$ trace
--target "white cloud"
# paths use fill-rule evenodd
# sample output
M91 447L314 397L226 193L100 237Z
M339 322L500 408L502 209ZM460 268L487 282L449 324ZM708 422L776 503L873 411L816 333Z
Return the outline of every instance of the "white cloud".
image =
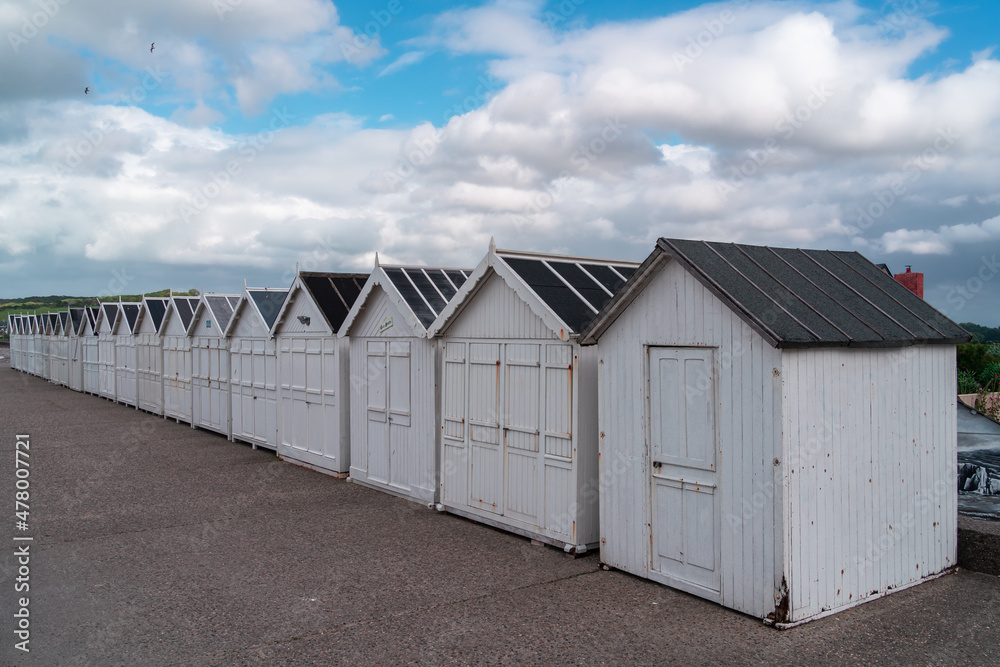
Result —
M885 247L887 252L911 252L915 254L950 254L957 245L990 243L1000 241L1000 215L976 224L962 224L941 226L936 230L925 229L917 230L898 230L884 234L880 240Z
M381 77L394 73L419 62L425 58L428 53L421 51L411 51L403 54L383 69L381 71L378 76Z
M140 258L156 264L284 267L321 247L331 267L369 268L374 251L396 261L474 265L493 235L504 245L641 259L659 235L820 247L856 247L875 254L960 254L1000 238L996 217L974 225L954 218L970 204L995 205L1000 174L1000 63L985 52L969 63L913 80L905 74L917 58L940 45L947 33L916 16L899 36L886 40L854 4L750 3L697 51L688 47L729 4L710 5L662 18L553 31L536 2L502 2L446 13L382 74L413 66L432 48L483 58L496 86L482 92L479 107L436 127L428 123L402 130L366 129L361 118L335 113L280 124L271 136L268 116L260 117L260 133L231 134L206 128L237 105L248 114L265 109L275 95L336 88L326 65L346 58L363 65L386 53L376 40L363 50L328 2L298 0L287 8L248 0L220 20L208 4L187 0L160 26L143 5L129 24L102 5L92 16L76 8L60 31L73 44L109 43L108 53L139 71L146 65L151 29L171 85L187 91L170 121L130 107L48 101L59 87L77 86L79 68L52 75L54 83L22 82L0 107L0 231L8 256L54 251L67 260ZM52 67L63 56L40 38L28 45ZM56 170L82 148L87 151L70 170ZM125 79L110 81L119 95L135 84ZM937 147L942 130L956 139ZM213 179L229 179L214 196ZM377 121L394 120L391 107Z
M949 207L958 208L965 204L969 199L968 195L960 195L941 200L940 203L944 205Z

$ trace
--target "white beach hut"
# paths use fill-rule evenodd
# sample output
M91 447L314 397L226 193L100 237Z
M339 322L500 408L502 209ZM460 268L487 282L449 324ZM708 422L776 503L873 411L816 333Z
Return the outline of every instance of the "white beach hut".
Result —
M54 364L52 339L54 335L55 325L53 321L54 317L54 313L45 313L40 316L38 356L38 366L39 376L50 381L52 377L52 369Z
M115 343L116 400L132 407L137 407L137 360L136 339L134 332L140 309L142 303L132 302L122 302L118 304L117 318L112 327Z
M276 451L277 447L277 397L278 393L276 344L270 333L288 289L245 288L237 304L225 332L230 353L232 438Z
M82 334L84 327L85 316L84 308L68 308L67 326L66 330L68 347L68 366L67 385L75 391L83 392L83 343Z
M11 367L16 370L23 371L24 367L23 359L24 339L22 328L22 319L20 315L10 315L9 318L10 343L11 347Z
M99 306L84 307L84 319L80 336L83 365L83 392L100 395L100 369L98 329L100 320L103 316L103 309Z
M438 457L440 390L440 341L428 338L427 329L466 280L472 270L419 267L385 266L377 264L339 331L339 337L349 337L351 377L350 476L352 480L418 501L432 503L438 500Z
M42 316L38 314L27 315L27 329L26 333L27 353L27 359L28 363L27 372L33 375L41 376L41 336Z
M12 369L17 370L23 370L23 364L21 357L23 346L23 335L21 331L21 316L12 314L8 316L8 326L10 345L10 361Z
M634 263L498 250L492 245L484 259L430 327L430 335L444 337L441 426L441 509L580 553L598 545L598 515L596 484L598 469L597 394L596 350L579 346L578 335L638 265Z
M230 437L230 363L228 345L224 333L239 298L238 295L204 294L199 301L188 332L191 342L192 414L191 427L200 427L220 433Z
M169 302L159 332L162 343L163 359L163 417L190 423L192 414L191 349L191 340L188 335L194 312L199 301L198 297L172 296Z
M968 334L858 253L791 249L660 239L651 255L583 333L584 343L598 343L600 360L601 500L601 559L609 565L695 594L783 627L823 616L930 578L956 565L956 343L968 340Z
M50 344L50 349L52 357L51 378L54 383L64 386L68 386L69 380L69 364L68 309L53 314L53 332Z
M349 387L349 348L347 339L338 339L336 334L361 291L368 274L299 272L292 284L270 332L276 339L278 354L279 411L278 416L278 455L285 459L329 474L346 475L350 466Z
M98 322L97 336L98 340L98 347L99 395L112 400L116 400L116 380L115 337L113 330L119 313L118 302L101 303L102 314Z
M159 331L164 319L170 299L161 297L144 297L140 307L135 328L137 405L141 409L159 415L163 415L163 360L162 341Z

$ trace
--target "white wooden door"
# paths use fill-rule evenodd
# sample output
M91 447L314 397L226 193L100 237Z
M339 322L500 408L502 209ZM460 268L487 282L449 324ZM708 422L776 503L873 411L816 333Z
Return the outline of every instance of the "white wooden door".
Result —
M192 417L192 393L190 340L184 336L167 336L164 340L164 368L163 372L164 400L164 415L189 422Z
M390 466L390 446L388 396L388 341L366 341L367 395L366 426L366 435L368 446L368 479L383 484L389 484Z
M109 334L101 334L99 338L99 383L100 381L99 393L107 398L116 399L116 390L115 341L113 336Z
M468 500L468 476L469 468L468 459L466 410L467 406L466 385L468 369L466 362L466 342L445 342L443 356L444 363L442 389L442 446L441 497L443 502L463 504Z
M540 437L541 346L537 344L506 344L504 348L504 361L505 417L503 421L504 463L506 468L504 478L505 514L537 525L541 506L541 490L539 452ZM551 388L555 393L567 388L563 386Z
M366 432L368 447L368 479L409 491L412 481L408 477L408 465L411 419L411 350L409 341L386 341L372 340L366 342L367 391Z
M714 350L702 348L653 348L649 350L650 454L652 520L651 569L669 578L715 591L720 591L720 508L716 466L715 391Z
M280 369L278 375L281 381L281 396L280 445L297 451L284 453L290 456L297 456L306 462L341 471L346 462L339 460L340 436L336 400L339 384L336 338L282 338L280 340Z
M390 466L389 471L389 481L391 485L403 489L409 490L411 483L408 472L410 454L409 449L411 421L411 353L409 341L390 341L388 361L389 455Z
M469 506L496 513L502 513L503 503L503 452L500 434L501 361L500 356L500 343L469 343L468 411L469 417Z
M192 347L192 380L194 412L192 416L193 424L228 435L228 425L230 401L229 390L229 357L223 341L216 338L195 338Z
M99 393L99 369L98 346L98 339L94 336L88 336L83 339L83 391L95 394Z
M253 340L252 372L254 403L254 436L259 442L273 449L277 446L277 356L275 341L271 340Z
M115 343L115 364L118 399L130 405L135 406L137 397L136 370L136 352L134 336L129 335L119 335Z
M241 440L254 442L254 424L255 410L253 388L253 341L249 339L232 339L231 344L231 362L232 422L233 436Z
M232 420L233 436L245 441L272 448L276 448L277 391L276 354L273 340L243 338L232 340L230 361L232 368L231 390Z

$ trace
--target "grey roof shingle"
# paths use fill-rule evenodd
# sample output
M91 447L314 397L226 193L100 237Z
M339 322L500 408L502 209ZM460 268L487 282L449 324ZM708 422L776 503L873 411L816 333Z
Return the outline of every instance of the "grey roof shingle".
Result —
M781 348L840 346L865 347L894 347L930 343L953 344L970 340L967 332L900 284L884 271L857 252L777 248L738 244L660 238L653 252L637 273L637 279L647 279L650 264L664 254L676 261L725 303L772 345ZM627 288L609 303L584 335L589 342L593 341L596 329L607 326L624 306L622 300L634 298L633 291Z

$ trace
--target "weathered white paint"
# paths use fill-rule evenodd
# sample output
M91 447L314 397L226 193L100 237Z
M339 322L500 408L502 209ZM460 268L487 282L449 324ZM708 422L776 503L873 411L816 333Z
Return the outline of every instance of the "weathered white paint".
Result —
M89 318L85 314L85 320L80 338L83 379L83 392L98 395L100 386L99 377L100 372L99 353L99 341L96 331Z
M676 262L666 263L599 339L601 462L601 559L611 566L697 594L759 618L766 618L787 599L786 621L792 623L823 615L937 573L955 564L956 504L955 493L954 346L924 346L900 349L819 349L783 351L772 347ZM691 528L698 561L707 564L708 526L718 533L717 580L687 567L675 550ZM660 359L691 360L692 379L675 376L672 385ZM708 456L690 444L715 439L715 472ZM663 448L683 442L689 455L664 459ZM864 550L884 539L899 538L871 559ZM663 387L681 390L685 401L661 400ZM681 419L702 429L679 433ZM683 493L702 502L685 505ZM711 373L697 370L709 362Z
M163 359L162 340L144 301L135 332L137 400L139 408L159 415L163 415Z
M230 360L228 342L216 316L207 305L207 300L203 297L195 314L190 331L191 349L192 415L192 426L208 429L227 436L231 436L230 411L231 404L230 387Z
M39 376L45 379L51 379L52 354L51 343L51 338L47 317L42 319L40 330L39 340L40 344L38 348L39 352L38 357Z
M68 356L68 372L67 383L69 387L75 391L79 392L83 392L83 360L84 354L82 332L80 329L74 331L71 325L67 334ZM82 313L83 318L86 319L86 313Z
M191 371L192 367L191 340L172 299L166 311L164 323L161 325L160 334L163 353L163 384L164 416L178 421L191 422L192 414L192 393Z
M29 330L26 336L26 347L27 373L34 375L40 375L40 362L38 361L40 354L40 336L38 328L39 323L37 316L30 316L28 322Z
M20 322L15 316L8 314L8 326L10 350L10 364L12 369L16 370L20 370L20 362L21 336L18 327Z
M276 339L278 354L278 454L283 458L330 474L343 475L349 473L350 459L349 368L349 342L345 339L338 339L327 323L325 317L297 277L290 290L281 314L272 331ZM300 317L310 322L305 324Z
M248 293L244 292L234 312L233 321L228 328L231 371L231 395L232 435L235 439L271 449L277 449L277 351L276 344L259 312L253 305Z
M99 395L112 400L116 400L116 355L115 336L112 332L114 321L101 306L104 314L99 323L98 332L98 354L99 386L98 391Z
M957 426L954 406L956 391L955 346L934 345L884 349L823 349L784 352L783 359L783 458L786 463L784 516L785 568L790 596L790 623L856 605L939 573L957 564L957 499L956 488Z
M551 328L526 302L507 280L526 290L515 276L502 276L489 267L476 288L445 322L433 326L443 338L441 418L441 505L449 511L563 547L581 551L598 543L596 390L580 391L581 377L596 378L596 354L583 352L576 342L563 342L565 327Z
M65 386L69 383L69 339L60 329L56 329L50 337L51 369L51 379L54 383Z
M341 333L349 337L351 433L350 475L353 480L422 502L437 501L438 481L436 446L438 437L436 412L438 392L436 354L438 342L427 339L425 330L408 311L405 304L399 305L389 298L386 289L394 289L377 268L369 280L373 287L367 286L355 306L358 311L356 318L345 323ZM381 326L391 318L393 325L387 328Z
M133 407L137 407L137 362L136 339L131 330L123 310L119 307L118 319L114 331L116 387L117 401ZM141 304L130 304L139 308Z

